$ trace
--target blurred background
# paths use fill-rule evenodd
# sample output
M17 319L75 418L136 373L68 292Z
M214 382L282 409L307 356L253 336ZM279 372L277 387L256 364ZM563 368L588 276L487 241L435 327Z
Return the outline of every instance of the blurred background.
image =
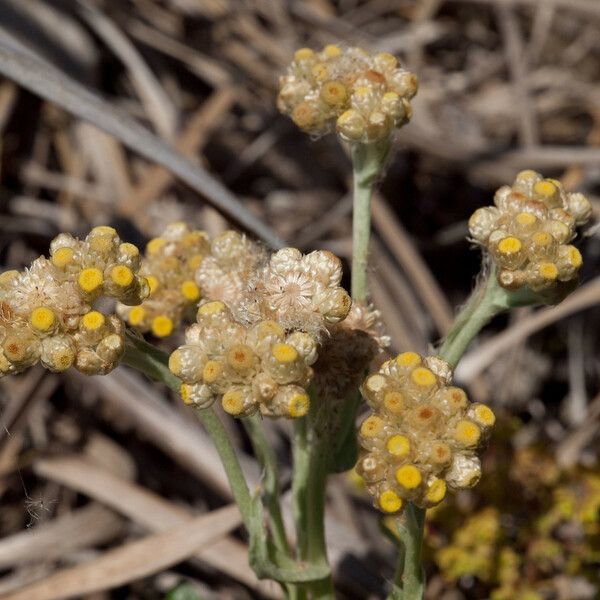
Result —
M339 43L394 53L421 79L412 122L401 131L374 204L370 280L373 302L381 311L395 350L426 351L446 333L456 309L472 289L479 267L480 255L466 240L466 221L475 208L492 202L494 190L528 167L561 180L568 191L583 191L600 211L600 1L584 0L0 0L0 72L10 76L0 79L0 260L2 269L21 268L46 251L50 240L62 230L84 235L94 225L113 224L124 239L141 245L177 219L216 233L239 223L239 211L218 211L223 196L236 199L267 226L263 229L304 250L330 249L348 262L351 250L350 161L334 135L312 140L274 109L278 77L298 47ZM0 597L48 600L60 597L206 599L278 598L278 586L257 581L247 564L247 541L233 512L214 512L232 499L215 451L192 413L162 388L121 367L107 377L83 377L72 370L59 377L37 367L20 376L0 380ZM448 500L429 516L425 552L429 600L586 600L600 597L599 353L600 239L593 223L577 241L585 260L581 287L560 306L540 310L522 309L493 321L469 352L457 374L474 399L492 404L500 419L484 459L484 479L477 488ZM332 477L328 495L330 552L341 598L383 598L394 571L394 540L352 473ZM162 547L134 544L200 515L206 516L205 537L186 553L182 531ZM269 435L281 461L284 489L289 489L290 459L287 423L270 423ZM243 431L231 420L225 420L253 486L261 477ZM136 120L155 135L150 138L132 125ZM160 343L167 351L178 345L178 337ZM91 124L113 124L112 136ZM167 157L160 138L178 150ZM193 177L186 156L203 176ZM107 562L110 552L120 552L116 564ZM103 102L85 95L91 89Z

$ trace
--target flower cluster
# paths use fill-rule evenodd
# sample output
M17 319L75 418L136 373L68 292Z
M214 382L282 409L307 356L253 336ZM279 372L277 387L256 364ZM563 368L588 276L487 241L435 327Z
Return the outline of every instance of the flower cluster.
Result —
M207 233L197 230L190 230L184 222L176 222L168 225L161 236L153 239L148 242L140 271L148 280L150 290L149 297L140 305L131 308L122 304L118 306L117 311L129 324L142 332L151 331L155 337L168 337L189 313L193 316L201 295L200 289L194 279L196 271L210 251L210 246Z
M128 304L140 303L149 293L148 281L138 273L140 258L139 251L134 245L122 242L113 227L95 227L83 241L63 233L53 240L50 247L50 258L39 257L24 271L7 271L0 276L0 375L20 372L40 361L48 369L59 372L73 366L85 374L105 374L115 367L124 350L124 325L118 317L105 315L93 308L93 303L101 296L108 296Z
M485 248L493 258L497 268L497 279L501 286L512 291L526 285L534 292L542 292L575 280L582 263L582 257L577 248L569 243L576 236L576 227L587 222L591 215L591 205L584 195L577 193L566 193L558 181L544 178L538 173L528 170L518 174L512 186L503 186L496 193L493 207L479 208L469 219L469 231L473 240Z
M210 243L208 255L201 262L195 274L196 283L200 288L204 299L221 301L225 303L237 319L243 322L252 322L260 318L255 299L252 295L250 283L260 265L266 260L266 251L244 235L235 231L229 230L217 236Z
M299 128L311 134L321 135L335 128L343 139L353 142L369 143L388 137L394 129L400 127L410 119L412 112L410 100L416 93L418 85L416 75L400 67L396 58L388 53L371 54L360 48L341 48L336 45L327 45L319 53L305 47L297 50L286 74L281 77L278 104L279 111L290 116Z
M180 347L170 356L169 365L171 371L184 381L181 391L184 402L206 408L219 397L225 411L237 417L252 415L259 410L263 415L273 417L302 417L308 412L309 398L305 390L312 376L311 366L317 358L316 341L309 334L298 331L287 333L281 325L272 320L264 319L251 326L247 326L236 321L223 302L213 301L202 304L199 308L196 322L186 330L186 345Z
M446 495L447 488L462 489L475 486L481 475L480 462L476 452L495 420L493 412L484 404L470 403L463 389L451 386L451 368L438 357L423 357L413 352L406 352L384 363L379 371L365 379L361 392L374 411L362 422L359 433L359 441L363 451L355 470L363 477L371 494L375 497L375 505L385 513L395 513L401 510L405 501L410 501L420 507L429 507L440 503Z
M342 276L341 261L328 252L319 251L303 256L297 249L285 248L275 253L267 260L265 254L243 236L233 232L227 232L211 242L210 253L202 262L195 277L204 297L197 314L197 322L186 330L186 343L171 355L169 367L184 383L181 390L184 401L204 408L220 398L226 412L236 416L246 416L258 411L267 416L300 417L307 413L309 402L307 387L313 376L312 366L317 358L317 346L325 329L343 320L352 305L349 296L339 285Z
M328 251L315 251L306 255L294 248L285 248L273 254L265 267L261 269L253 286L260 314L277 321L286 329L300 329L317 335L328 326L338 323L347 316L352 303L349 295L340 285L342 274L342 265L340 259Z

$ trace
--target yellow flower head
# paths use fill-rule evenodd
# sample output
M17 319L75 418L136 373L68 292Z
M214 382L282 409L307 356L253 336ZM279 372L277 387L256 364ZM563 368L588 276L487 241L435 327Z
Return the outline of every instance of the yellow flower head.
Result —
M360 426L358 438L362 450L356 469L374 498L374 505L385 513L399 512L408 500L421 507L432 507L444 499L447 489L462 489L474 485L480 477L480 465L476 453L496 419L490 408L482 404L471 404L463 390L451 385L451 368L440 357L428 356L424 357L414 352L404 352L383 364L378 372L367 377L362 386L362 393L372 410Z
M278 105L281 112L289 116L300 129L314 135L320 135L335 129L340 136L347 141L369 143L386 137L409 120L412 113L410 100L416 94L418 83L415 75L400 67L396 58L388 53L370 54L360 48L343 48L329 43L320 51L303 48L297 50L286 74L280 78Z

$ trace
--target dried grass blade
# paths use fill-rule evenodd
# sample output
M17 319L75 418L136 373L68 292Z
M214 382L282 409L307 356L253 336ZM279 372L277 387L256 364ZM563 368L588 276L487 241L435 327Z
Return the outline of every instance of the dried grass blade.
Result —
M239 512L236 505L230 505L193 519L179 526L162 533L148 536L140 540L125 544L118 548L105 553L99 558L82 565L59 571L40 581L4 596L4 600L59 600L88 594L116 587L161 571L184 560L202 548L221 538L239 523Z
M0 72L32 92L56 104L76 116L91 123L117 138L126 146L148 159L161 165L170 170L182 180L205 197L218 210L229 218L273 247L278 248L284 245L274 231L244 207L232 193L199 164L182 156L168 144L157 137L136 121L89 90L54 68L49 68L47 63L21 50L1 32L0 37Z

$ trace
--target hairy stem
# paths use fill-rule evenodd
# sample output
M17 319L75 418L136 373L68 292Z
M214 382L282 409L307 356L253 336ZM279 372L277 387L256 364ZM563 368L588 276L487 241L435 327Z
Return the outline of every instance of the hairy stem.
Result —
M253 515L251 498L247 484L235 451L225 430L219 418L212 408L196 410L197 415L213 442L226 472L234 498L239 508L245 525L249 531ZM168 370L168 356L150 344L129 334L122 362L139 371L153 379L161 381L178 394L182 382Z
M294 420L293 425L294 429L292 442L293 458L292 505L296 531L297 549L297 559L306 560L308 552L307 533L307 496L308 480L310 475L309 452L309 447L307 433L307 417Z
M454 369L471 342L486 324L497 314L507 309L510 305L510 297L507 293L498 283L493 270L481 285L476 288L456 318L454 324L438 352L439 356L448 362Z
M298 559L313 565L328 566L324 519L325 511L325 497L329 462L331 458L330 451L317 431L318 400L311 390L311 410L306 417L296 420L294 424L293 452L294 456L294 475L292 488L293 496L293 508L296 527ZM301 589L302 597L314 599L334 599L333 583L329 569L327 567L327 575L317 580L306 583Z
M472 340L494 316L512 306L522 303L522 299L517 295L511 294L499 286L493 268L479 287L476 288L456 318L454 324L438 352L439 356L455 368ZM420 558L424 532L425 510L409 504L404 514L397 521L397 527L402 546L397 566L394 589L389 596L390 600L422 600L425 583Z
M273 450L267 441L261 420L258 415L242 419L243 424L251 442L255 454L263 470L265 504L270 516L270 526L275 546L280 552L290 555L290 549L281 512L280 501L280 491L277 459Z
M390 600L421 600L423 596L425 581L424 571L421 562L421 555L424 530L425 510L417 507L410 503L402 515L396 519L396 527L402 546L399 557L395 576L394 589L389 596Z
M389 149L389 139L371 144L353 144L351 150L353 170L353 228L352 261L351 294L354 300L365 302L368 296L367 269L368 265L368 252L371 227L371 198L374 186L380 173Z

